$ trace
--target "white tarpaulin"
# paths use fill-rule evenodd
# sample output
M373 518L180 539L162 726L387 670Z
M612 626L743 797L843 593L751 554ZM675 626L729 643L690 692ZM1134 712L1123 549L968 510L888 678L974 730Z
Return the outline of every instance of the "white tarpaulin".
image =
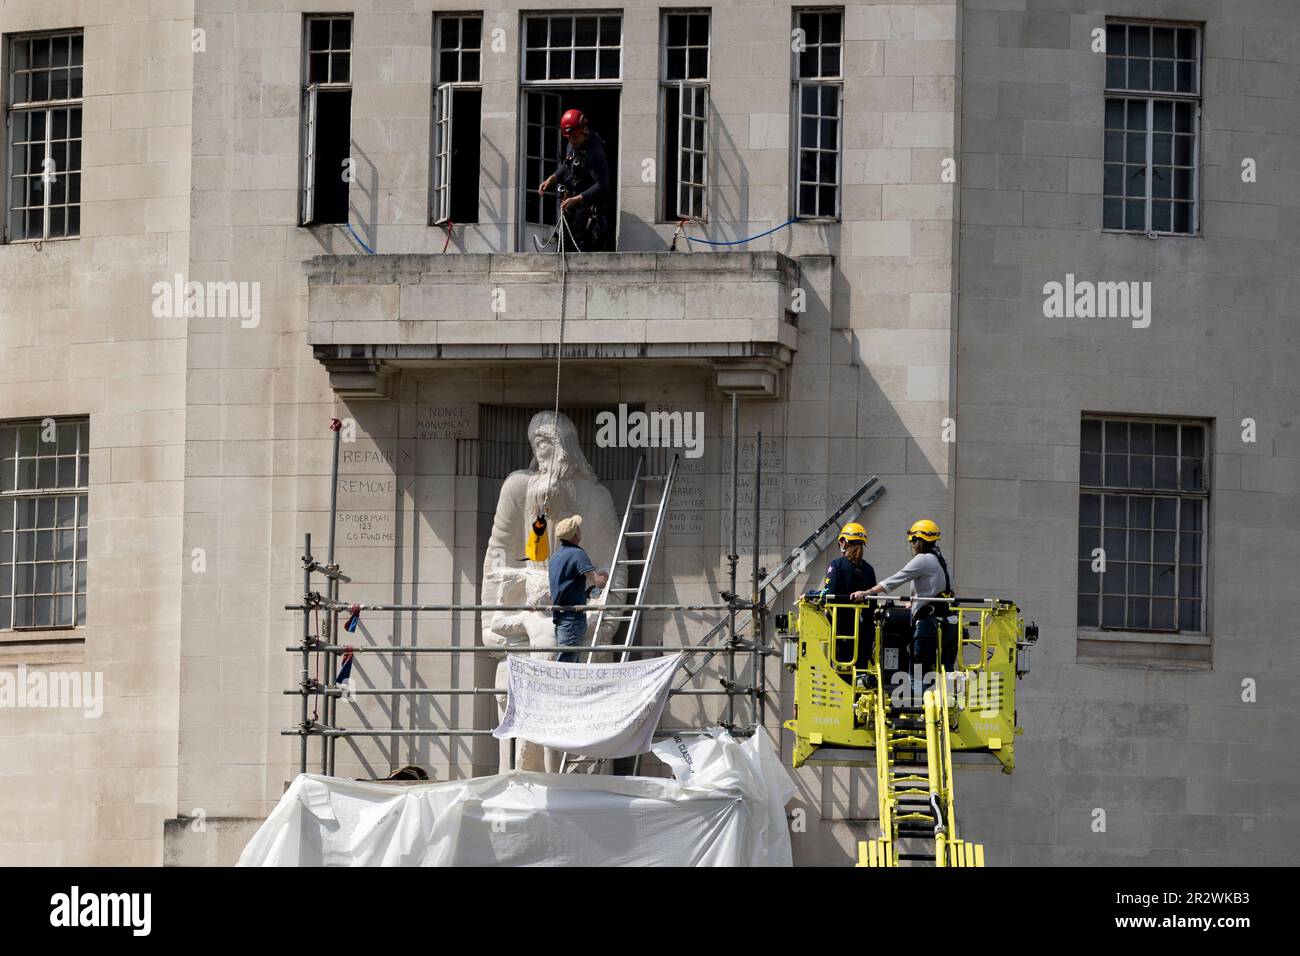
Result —
M357 782L306 774L298 776L239 857L239 866L485 866L516 865L789 866L792 860L784 807L796 790L764 734L740 743L716 727L707 734L665 740L654 749L677 773L677 779L593 775L516 773L441 783L404 786Z
M681 661L681 653L649 660L607 664L569 664L528 659L522 655L509 656L507 709L494 734L498 738L521 737L543 746L598 759L638 755L648 750L665 706L673 675Z

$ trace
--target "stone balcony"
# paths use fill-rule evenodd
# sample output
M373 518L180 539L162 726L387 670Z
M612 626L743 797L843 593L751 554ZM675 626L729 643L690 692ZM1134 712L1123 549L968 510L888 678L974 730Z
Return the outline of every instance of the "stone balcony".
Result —
M345 397L389 397L395 368L431 367L444 362L553 362L564 308L564 355L570 360L630 361L715 366L719 388L748 395L777 395L780 371L791 363L797 342L797 316L791 307L801 280L799 262L778 253L634 253L568 255L563 284L555 255L504 254L317 256L308 263L308 341L316 358L328 368L333 389Z

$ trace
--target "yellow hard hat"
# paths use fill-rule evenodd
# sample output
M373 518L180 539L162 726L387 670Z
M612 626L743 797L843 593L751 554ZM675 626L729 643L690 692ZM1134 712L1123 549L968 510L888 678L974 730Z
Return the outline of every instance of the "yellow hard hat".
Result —
M865 543L868 539L867 530L859 523L855 522L851 522L843 526L837 541L855 541Z
M915 522L909 530L908 540L921 539L930 542L937 542L940 537L940 529L936 523L928 519L922 519Z

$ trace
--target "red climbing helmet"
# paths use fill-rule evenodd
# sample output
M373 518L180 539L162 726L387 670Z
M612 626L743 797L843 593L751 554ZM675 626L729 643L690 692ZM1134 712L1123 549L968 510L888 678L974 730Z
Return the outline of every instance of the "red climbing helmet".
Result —
M562 116L560 122L560 129L563 136L567 139L574 129L586 129L588 124L587 118L579 109L569 109Z

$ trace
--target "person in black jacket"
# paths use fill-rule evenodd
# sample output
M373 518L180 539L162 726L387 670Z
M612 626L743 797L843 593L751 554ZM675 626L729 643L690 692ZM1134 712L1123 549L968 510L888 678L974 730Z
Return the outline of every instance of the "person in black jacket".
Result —
M841 556L830 562L823 584L822 593L828 603L849 603L853 594L874 587L877 579L874 569L863 557L867 534L865 528L856 521L843 526L838 540ZM837 640L836 659L842 661L847 660L852 651L852 636L854 632L854 617L860 618L858 660L865 660L870 653L873 639L868 624L870 617L862 621L860 612L849 613L842 609L835 615ZM842 640L846 635L850 640Z
M565 192L559 208L569 225L563 238L569 251L609 251L612 246L612 232L609 228L606 207L610 185L609 167L602 140L598 134L589 130L587 117L580 110L572 109L565 112L561 119L561 134L567 142L564 156L556 172L543 181L538 192L544 194L558 183Z

